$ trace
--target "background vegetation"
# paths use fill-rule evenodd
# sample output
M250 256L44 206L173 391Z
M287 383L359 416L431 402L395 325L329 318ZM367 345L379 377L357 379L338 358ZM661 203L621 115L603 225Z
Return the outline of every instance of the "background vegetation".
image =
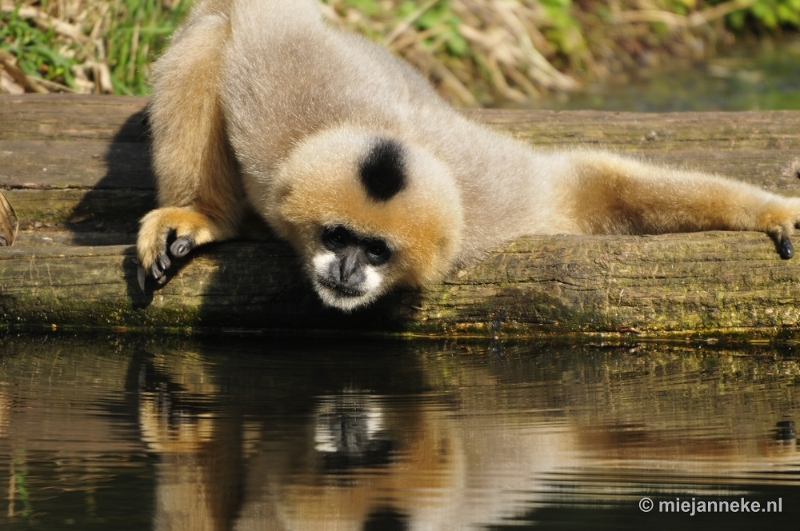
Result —
M747 36L765 37L800 29L800 0L324 0L324 14L333 24L358 30L412 62L433 80L442 94L463 106L521 104L549 92L578 91L586 82L601 80L619 71L655 66L673 57L700 59ZM193 0L0 0L0 92L37 92L66 91L86 93L147 94L149 63L158 56Z

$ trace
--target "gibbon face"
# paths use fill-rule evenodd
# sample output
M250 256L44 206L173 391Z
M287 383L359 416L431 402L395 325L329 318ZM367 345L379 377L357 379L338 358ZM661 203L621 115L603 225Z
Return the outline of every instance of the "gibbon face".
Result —
M302 257L304 268L315 289L325 304L347 311L366 305L396 285L417 286L437 278L447 271L459 248L463 219L457 190L447 168L425 149L401 141L390 134L345 128L321 132L305 140L293 150L287 161L280 167L270 195L262 206L262 214L283 237L293 244Z

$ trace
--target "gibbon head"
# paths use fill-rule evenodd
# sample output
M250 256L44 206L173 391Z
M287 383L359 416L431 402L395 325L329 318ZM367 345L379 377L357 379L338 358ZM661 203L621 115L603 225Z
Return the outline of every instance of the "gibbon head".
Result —
M262 213L275 230L292 244L300 254L315 289L325 304L348 311L370 303L395 285L416 286L436 280L448 271L459 249L463 218L459 194L453 179L446 165L422 147L402 142L387 134L378 134L358 128L344 127L312 135L296 146L279 170Z

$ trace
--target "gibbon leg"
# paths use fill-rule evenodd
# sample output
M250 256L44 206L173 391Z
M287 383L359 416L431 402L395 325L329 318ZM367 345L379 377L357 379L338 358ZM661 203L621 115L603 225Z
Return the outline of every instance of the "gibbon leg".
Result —
M573 193L566 194L581 233L590 234L651 234L713 230L748 230L765 232L772 237L782 258L792 258L794 250L790 239L800 219L800 198L790 198L773 194L749 184L700 172L683 171L651 165L605 153L582 153L573 155Z
M149 213L142 219L137 244L140 262L139 281L143 290L145 277L150 275L160 283L166 282L165 272L171 265L170 257L182 257L195 247L212 241L226 239L236 235L245 203L234 160L225 133L224 118L218 96L218 89L221 61L229 28L226 17L210 9L194 16L176 37L170 49L158 63L155 72L155 89L149 109L149 119L153 141L153 166L157 181L159 208ZM168 240L173 233L177 240L167 249Z

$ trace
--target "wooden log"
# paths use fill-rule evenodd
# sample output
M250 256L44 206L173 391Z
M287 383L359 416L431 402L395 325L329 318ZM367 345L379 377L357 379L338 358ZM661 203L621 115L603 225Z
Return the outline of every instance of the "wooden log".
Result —
M640 334L650 336L747 333L764 335L791 334L800 326L800 259L781 261L771 240L763 234L718 232L638 237L531 237L519 240L426 290L399 290L366 310L346 314L322 307L300 272L293 252L281 241L227 242L196 250L165 287L144 295L137 286L134 243L137 219L155 204L145 125L142 121L143 98L54 96L0 96L0 188L15 208L21 225L17 246L0 249L0 325L19 327L111 327L171 329L223 328L466 336L511 336L541 334ZM800 195L800 112L641 114L584 112L472 111L473 116L546 148L585 145L634 153L655 161L719 172L791 195Z

